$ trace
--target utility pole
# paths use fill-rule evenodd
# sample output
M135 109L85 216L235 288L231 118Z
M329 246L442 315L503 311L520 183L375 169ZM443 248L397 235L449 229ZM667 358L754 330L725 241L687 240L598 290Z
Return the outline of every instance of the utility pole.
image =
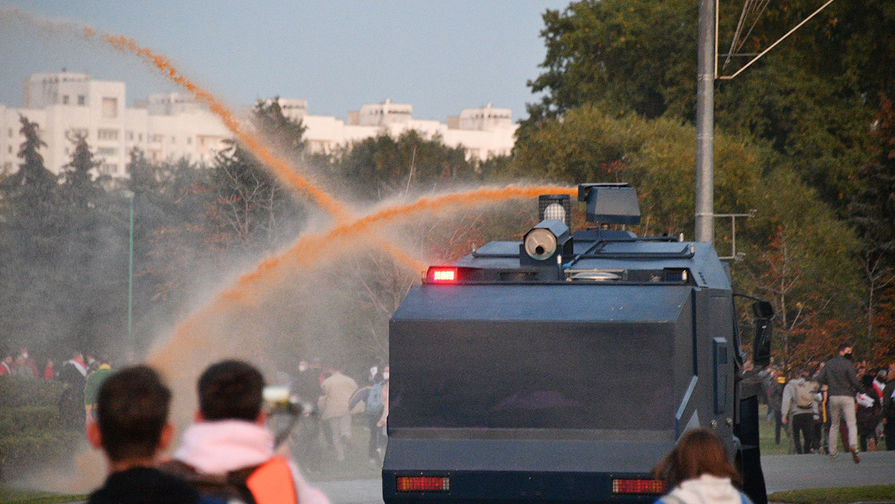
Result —
M713 243L713 100L715 65L715 57L716 9L715 0L700 0L698 14L698 67L696 127L697 131L696 160L695 223L695 241Z

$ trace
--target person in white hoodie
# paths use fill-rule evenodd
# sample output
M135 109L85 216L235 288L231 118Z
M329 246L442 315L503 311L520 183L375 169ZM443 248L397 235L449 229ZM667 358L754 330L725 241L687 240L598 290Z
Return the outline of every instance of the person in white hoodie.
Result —
M179 448L174 452L172 460L161 464L160 469L181 476L195 486L208 502L216 499L223 503L237 501L261 504L275 503L330 504L326 495L306 482L289 456L277 452L273 435L265 426L266 414L262 409L264 378L258 370L246 362L234 360L227 360L210 365L203 373L198 381L199 407L195 422L183 434Z
M655 502L658 504L752 504L748 497L736 488L740 483L739 474L731 463L721 440L712 430L705 428L698 428L686 432L679 440L676 446L666 458L662 460L654 471L655 478L665 480L670 491Z

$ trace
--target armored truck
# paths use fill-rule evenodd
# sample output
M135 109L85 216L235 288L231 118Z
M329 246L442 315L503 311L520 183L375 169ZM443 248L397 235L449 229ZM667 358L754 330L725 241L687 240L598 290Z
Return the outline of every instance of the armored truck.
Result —
M753 500L766 502L758 457L756 405L745 397L738 383L744 359L729 272L709 243L687 242L678 237L639 238L623 227L639 223L640 213L635 190L626 184L581 184L577 199L586 203L587 219L596 225L571 234L569 194L539 197L540 223L526 233L521 241L490 242L452 264L430 267L422 284L412 289L389 321L391 371L387 447L381 474L385 503L531 502L535 503L652 502L667 489L649 473L688 428L707 425L720 435L742 468ZM768 348L767 334L758 331L756 348Z

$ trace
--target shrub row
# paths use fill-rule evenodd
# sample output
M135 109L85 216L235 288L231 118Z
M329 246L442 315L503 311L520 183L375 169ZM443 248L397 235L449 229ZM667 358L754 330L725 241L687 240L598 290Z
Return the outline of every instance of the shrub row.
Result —
M0 459L0 480L7 480L13 477L17 469L37 466L62 461L71 454L84 432L64 430L59 416L58 403L66 385L57 381L48 381L17 376L2 376L0 380Z

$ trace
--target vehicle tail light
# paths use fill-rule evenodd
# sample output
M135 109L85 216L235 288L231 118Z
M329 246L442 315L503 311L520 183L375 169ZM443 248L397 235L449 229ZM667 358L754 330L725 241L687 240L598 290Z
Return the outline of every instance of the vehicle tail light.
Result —
M450 490L450 481L449 477L437 476L397 476L396 481L396 488L398 492L446 492Z
M430 267L427 273L427 281L434 283L455 283L458 279L458 271L456 267Z
M665 493L666 489L666 485L664 481L659 480L634 478L635 479L612 479L612 494L655 494L660 495Z

